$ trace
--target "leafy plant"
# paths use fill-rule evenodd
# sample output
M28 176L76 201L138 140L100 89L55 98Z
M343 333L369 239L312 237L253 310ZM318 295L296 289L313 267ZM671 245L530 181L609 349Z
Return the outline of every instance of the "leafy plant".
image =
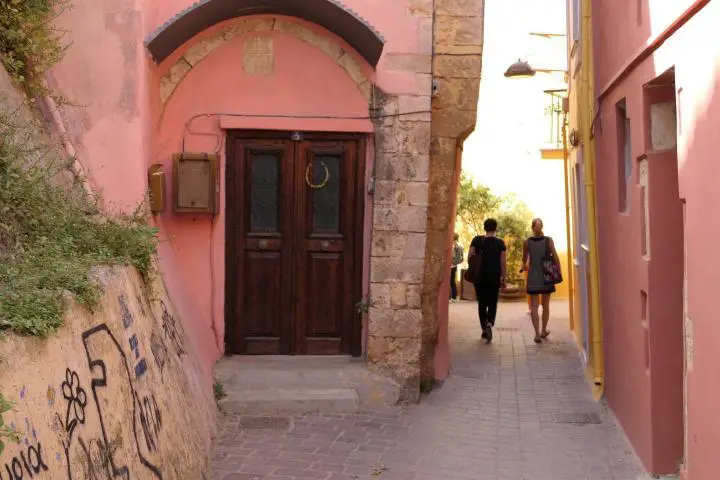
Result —
M156 249L156 230L148 226L140 210L128 215L118 215L112 218L101 216L97 199L89 197L78 183L67 188L59 186L58 178L67 162L51 158L52 149L42 158L38 158L38 149L27 147L8 115L0 115L0 229L0 330L11 330L19 334L46 336L62 324L63 296L69 292L80 303L90 308L96 305L100 297L99 287L90 278L91 269L98 265L133 265L146 277L150 272L152 259Z
M12 410L13 404L7 400L1 392L0 394L0 453L1 455L5 448L5 439L10 440L16 443L20 441L18 433L16 432L10 427L5 424L3 417L4 414Z
M489 188L476 182L464 172L462 172L459 186L457 212L457 226L456 231L459 234L461 243L467 250L473 237L483 231L483 223L485 219L493 215L498 209L501 203L501 199L492 193Z
M61 59L67 48L63 43L64 32L53 25L54 18L71 6L68 0L5 0L0 3L0 58L6 69L17 82L23 84L32 91L44 90L42 86L42 76L49 68Z
M519 272L522 261L522 248L524 240L530 235L530 225L532 218L532 213L526 204L512 194L503 197L495 195L488 187L476 182L463 172L459 185L456 230L459 235L461 244L467 250L474 236L484 234L483 224L486 218L494 217L498 222L498 236L505 240L507 247L507 281L512 284L522 284L523 278Z
M355 304L355 308L357 313L360 314L368 313L369 309L369 302L366 300L360 300Z
M214 398L215 396L216 401L218 401L226 397L227 395L225 391L224 387L221 383L216 381L213 386Z

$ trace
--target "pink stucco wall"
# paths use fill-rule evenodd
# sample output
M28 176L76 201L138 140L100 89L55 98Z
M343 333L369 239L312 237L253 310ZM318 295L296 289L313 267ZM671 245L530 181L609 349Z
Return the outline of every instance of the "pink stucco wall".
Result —
M713 207L720 203L716 181L720 172L716 156L720 127L720 45L710 41L720 21L720 3L710 2L646 58L637 64L607 92L606 88L628 64L696 2L602 0L593 2L593 27L595 44L596 94L602 97L596 122L597 184L602 308L605 339L606 396L646 467L656 473L672 473L683 456L683 315L691 326L685 346L687 353L687 438L684 476L691 480L716 479L720 464L715 447L720 439L720 416L717 412L720 388L715 372L720 332L712 288L720 266L717 244L720 225L712 220ZM677 148L655 153L650 145L648 104L659 87L645 88L646 84L674 66L677 115ZM633 168L629 214L618 212L618 159L615 104L625 97L632 126ZM650 256L642 258L642 216L637 157L646 153L648 158ZM648 294L646 317L643 321L642 290ZM686 274L687 296L683 310L683 270Z
M143 45L143 14L135 0L73 1L73 7L59 18L60 27L66 31L66 40L72 44L61 63L49 74L48 83L71 102L72 106L62 110L66 127L91 182L102 195L108 208L131 209L141 201L145 193L146 175L145 166L149 154L150 124L151 114L148 99L148 70L144 68L146 55Z
M224 128L298 129L370 132L373 126L368 122L262 120L262 125L232 113L368 115L367 102L348 75L320 50L284 34L274 31L276 69L272 77L248 77L243 72L241 39L236 39L212 52L181 81L163 111L160 106L160 78L184 50L212 31L203 32L160 65L153 65L142 42L157 27L193 3L189 0L74 0L74 8L60 19L74 43L67 56L50 74L48 83L82 108L66 108L62 114L80 158L93 185L100 188L107 206L130 210L142 201L147 189L147 166L162 162L169 179L171 154L180 151L184 137L186 151L218 149L224 166ZM207 373L223 350L224 319L224 207L214 222L205 216L175 216L171 209L154 219L160 228L160 256L162 273L176 307L185 324ZM430 75L394 70L388 56L394 54L431 53L431 23L412 14L413 1L347 0L343 3L361 14L386 40L383 56L374 70L357 58L368 78L389 94L429 94ZM369 282L368 270L372 200L366 209L365 268L363 280ZM292 18L349 50L342 40L320 28ZM215 137L184 134L189 121L192 130L216 133ZM191 118L200 113L224 114ZM371 152L367 172L372 172ZM225 186L222 168L221 189Z
M224 173L224 135L219 123L227 116L230 121L233 113L336 116L368 116L367 102L351 78L331 59L321 51L295 38L279 33L264 33L274 39L275 70L272 76L246 75L241 61L245 36L239 37L221 46L187 74L170 99L160 121L155 162L164 164L167 172L171 171L172 154L181 151L184 139L186 151L215 151L221 154L221 169ZM201 311L214 313L198 317L196 322L206 329L212 327L216 333L218 346L223 346L225 208L224 183L221 178L221 212L213 223L208 216L186 216L167 214L157 217L161 230L167 236L174 255L172 261L164 262L167 275L178 275L183 285L192 285L197 307ZM297 119L293 127L286 125L288 119L264 119L264 128L279 130L289 128L308 129L307 123ZM334 120L322 120L315 127L322 131L335 130ZM193 132L202 132L202 135L187 134L188 121ZM198 114L211 115L194 118Z
M383 55L377 67L377 83L384 91L395 94L406 93L411 94L422 88L420 84L429 81L429 75L425 78L405 72L394 70L388 64L388 54L397 53L430 53L432 32L428 23L424 23L417 17L410 15L417 2L410 0L395 0L391 2L384 0L343 0L342 4L356 12L382 34L385 41ZM174 0L160 1L144 0L148 7L145 34L149 35L153 30L179 12L195 3L195 0Z

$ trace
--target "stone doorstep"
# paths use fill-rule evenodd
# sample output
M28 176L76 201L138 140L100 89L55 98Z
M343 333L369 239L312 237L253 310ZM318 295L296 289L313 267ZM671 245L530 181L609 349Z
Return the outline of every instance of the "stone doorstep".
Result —
M218 405L224 413L238 415L267 414L347 413L354 413L360 410L360 400L355 388L303 388L281 389L272 388L258 389L251 389L227 390L227 396L219 401Z

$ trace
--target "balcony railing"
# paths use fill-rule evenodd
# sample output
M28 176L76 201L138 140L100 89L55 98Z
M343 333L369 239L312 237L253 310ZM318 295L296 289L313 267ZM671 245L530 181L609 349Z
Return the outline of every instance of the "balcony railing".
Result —
M567 90L562 90L546 90L546 105L544 110L544 114L546 125L546 131L544 141L544 149L563 149L562 129L563 115L563 102L567 95Z

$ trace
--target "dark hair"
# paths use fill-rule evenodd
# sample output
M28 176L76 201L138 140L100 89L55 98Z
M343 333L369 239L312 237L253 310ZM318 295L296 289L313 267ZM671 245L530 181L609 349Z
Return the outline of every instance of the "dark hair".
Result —
M484 229L486 232L490 232L497 231L498 225L498 221L492 218L489 218L484 221Z

